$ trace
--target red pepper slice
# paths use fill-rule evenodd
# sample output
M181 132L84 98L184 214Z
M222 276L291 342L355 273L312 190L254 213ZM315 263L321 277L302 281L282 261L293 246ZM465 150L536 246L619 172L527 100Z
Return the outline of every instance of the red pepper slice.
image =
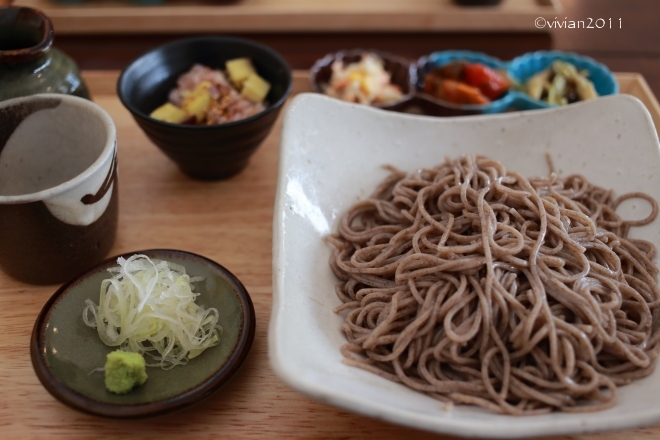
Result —
M445 78L441 83L439 87L436 91L436 96L443 100L457 104L469 104L484 105L489 103L490 101L487 97L482 94L479 88L470 86L464 83Z
M475 63L466 65L464 69L464 79L467 84L480 89L483 94L491 100L496 99L505 93L511 86L510 80L506 77L500 74L494 70L482 64Z

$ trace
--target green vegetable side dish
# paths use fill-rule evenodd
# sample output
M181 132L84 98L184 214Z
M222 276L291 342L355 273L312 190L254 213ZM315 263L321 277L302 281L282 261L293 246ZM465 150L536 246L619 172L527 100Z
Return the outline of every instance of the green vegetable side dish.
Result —
M108 354L105 366L105 386L110 391L119 394L123 394L128 392L136 386L142 385L147 380L146 365L145 360L141 354L117 350Z
M101 282L99 305L88 299L83 314L83 320L88 326L96 328L101 341L107 346L116 347L120 350L109 354L106 369L106 386L112 392L126 392L131 389L132 385L125 391L114 391L125 389L123 374L136 378L135 384L142 384L146 378L134 371L138 361L126 355L134 355L140 358L143 365L160 367L167 370L179 365L185 365L191 359L219 343L222 329L218 323L219 314L216 308L207 308L194 303L199 294L195 292L194 282L203 281L202 277L190 277L183 266L165 261L149 259L146 255L134 255L126 259L120 257L117 261L120 266L107 269L114 276ZM113 372L108 371L109 365Z
M598 95L593 84L587 77L589 73L588 71L579 71L574 65L560 60L555 60L551 66L531 77L522 87L524 92L534 99L541 100L554 105L565 105L575 102L598 98Z

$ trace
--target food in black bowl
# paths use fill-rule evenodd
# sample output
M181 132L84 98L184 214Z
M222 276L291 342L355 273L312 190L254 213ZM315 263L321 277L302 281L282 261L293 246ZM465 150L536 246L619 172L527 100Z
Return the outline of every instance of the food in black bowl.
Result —
M159 107L150 114L152 118L167 122L206 125L214 125L237 121L258 114L267 108L268 104L265 99L270 89L270 83L259 76L249 58L239 58L225 62L226 71L210 68L196 63L190 70L179 77L177 81L177 87L168 94L168 102Z
M292 82L291 70L286 62L278 53L263 45L249 40L232 37L209 36L180 40L163 45L143 55L129 65L120 76L117 87L118 96L150 139L188 175L201 179L219 179L232 176L247 166L250 157L270 132L284 103L291 92ZM177 81L192 69L204 69L204 75L221 72L231 84L233 79L226 63L247 59L260 79L269 85L260 109L241 114L241 118L230 117L222 112L226 110L233 115L234 111L219 104L214 108L222 113L213 123L208 123L207 112L212 106L204 107L204 119L198 117L194 110L184 119L166 117L154 112L170 101L170 95L177 89L183 91ZM206 87L202 78L191 88L191 93ZM236 93L249 101L243 92L244 84L240 88L234 83ZM203 96L200 101L206 99L202 89L193 99ZM226 95L210 96L216 102Z

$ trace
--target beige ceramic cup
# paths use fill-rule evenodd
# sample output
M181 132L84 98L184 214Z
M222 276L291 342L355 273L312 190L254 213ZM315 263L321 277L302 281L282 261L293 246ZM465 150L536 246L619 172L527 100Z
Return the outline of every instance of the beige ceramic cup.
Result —
M0 102L0 269L15 278L29 283L46 284L63 282L103 259L113 245L116 236L118 212L116 149L116 129L110 116L98 105L82 98L58 94L39 94Z

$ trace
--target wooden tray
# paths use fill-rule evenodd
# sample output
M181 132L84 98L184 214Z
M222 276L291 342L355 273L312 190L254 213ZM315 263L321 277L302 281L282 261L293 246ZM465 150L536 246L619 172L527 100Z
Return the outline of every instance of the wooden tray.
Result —
M129 0L88 0L82 3L66 4L51 0L15 0L13 4L38 8L51 17L58 35L79 34L163 33L236 32L352 32L375 31L399 32L448 31L536 31L535 18L542 17L551 20L563 11L559 0L503 0L497 7L463 7L455 5L452 0L218 0L168 0L160 5L144 6L134 4Z
M438 436L360 416L311 400L287 387L274 376L267 359L267 331L271 307L272 281L271 257L273 208L277 175L279 123L252 159L247 169L232 179L218 182L201 182L185 177L170 160L151 144L116 97L115 89L118 72L91 71L83 73L95 101L107 110L114 119L118 134L120 183L119 187L120 215L118 239L111 253L115 254L150 248L171 248L192 251L219 262L241 279L252 297L256 311L257 324L254 345L242 369L226 387L195 407L161 418L136 421L117 421L98 418L77 412L56 401L40 384L31 366L28 348L32 327L40 310L58 286L31 286L12 279L0 271L0 438L97 438L156 438L179 439L206 438L289 438L293 437L318 438L438 439ZM640 74L617 74L622 92L635 95L646 104L656 124L660 124L660 107ZM643 440L660 439L660 427L635 430L625 434L609 433L598 435L572 436L572 440L617 440L623 437ZM310 91L306 72L296 71L293 94Z

